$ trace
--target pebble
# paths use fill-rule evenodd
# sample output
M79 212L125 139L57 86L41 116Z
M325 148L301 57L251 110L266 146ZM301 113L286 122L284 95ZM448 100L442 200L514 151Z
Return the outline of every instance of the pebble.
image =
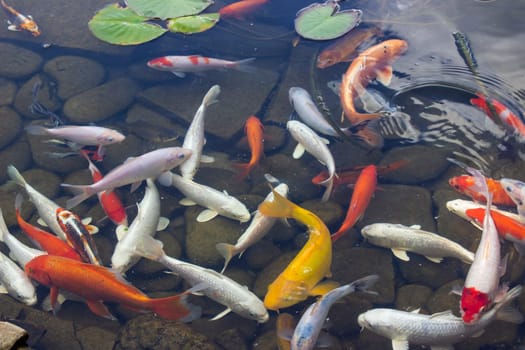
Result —
M40 67L43 61L42 57L30 50L11 44L3 42L0 42L0 62L3 62L0 66L0 77L11 79L23 79L35 73Z
M2 149L8 145L18 137L20 133L22 126L22 121L18 113L12 109L8 107L0 107L0 119L2 122L2 126L0 129L0 149Z

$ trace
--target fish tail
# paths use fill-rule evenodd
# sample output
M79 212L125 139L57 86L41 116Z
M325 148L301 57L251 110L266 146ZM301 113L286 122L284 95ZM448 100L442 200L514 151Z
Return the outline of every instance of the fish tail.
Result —
M67 201L66 204L67 209L70 209L76 206L94 194L94 193L89 185L79 185L61 184L61 186L66 188L70 190L75 194L75 196Z
M369 275L350 283L353 285L353 289L356 291L360 291L369 293L373 294L377 294L376 292L368 290L378 281L379 277L378 275Z
M33 135L47 135L49 134L48 129L40 125L39 125L32 124L25 127L26 132Z
M239 174L235 177L237 181L241 181L245 179L250 173L253 167L251 163L236 163L232 165L238 170Z
M188 293L182 293L174 296L164 298L150 299L149 306L152 311L164 319L173 320L177 320L183 322L189 322L198 318L201 316L201 309L199 306L193 305L187 302Z
M163 242L159 241L148 235L144 235L138 243L135 248L135 252L139 255L148 259L156 261L166 254L163 249Z
M17 184L23 187L25 187L27 184L26 180L23 177L20 173L16 168L16 167L12 165L8 165L7 170L8 175L11 179L13 181Z
M348 230L344 229L339 229L339 230L331 235L332 243L336 242L337 240L341 238L341 236Z
M272 190L273 195L273 199L270 201L264 201L259 205L258 210L264 215L272 217L293 217L295 213L299 207L284 197L274 190Z
M216 243L216 248L219 253L225 260L223 268L220 273L223 273L227 267L230 261L235 253L235 246L231 244L225 243Z
M519 324L523 322L523 317L521 313L517 310L509 305L512 301L520 296L522 291L522 285L517 285L517 286L508 291L500 302L496 304L495 308L497 308L496 313L496 319L501 320L512 323Z
M334 174L327 179L321 182L320 181L320 185L326 185L326 189L322 197L321 201L324 202L328 201L332 193L334 184Z
M7 226L4 219L2 210L0 207L0 242L4 242L6 238L6 237L9 233Z
M250 65L256 59L253 57L233 62L230 67L242 72L249 73L255 73L256 69L256 68Z
M218 97L221 91L221 90L219 85L213 85L206 94L203 99L202 104L207 107L217 102L218 102Z
M24 198L20 193L18 193L15 198L15 211L17 214L17 216L20 212Z

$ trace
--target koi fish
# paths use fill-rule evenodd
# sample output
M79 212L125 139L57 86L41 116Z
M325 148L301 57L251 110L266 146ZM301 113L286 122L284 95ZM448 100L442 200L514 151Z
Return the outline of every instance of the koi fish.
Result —
M179 165L191 156L191 150L178 147L169 147L167 148L161 148L144 154L135 158L129 158L125 162L108 173L103 179L90 185L79 185L61 184L61 186L69 189L77 195L66 202L67 207L71 208L79 204L94 194L105 191L110 191L114 189L132 183L131 192L137 189L143 181L148 178L156 178L163 173Z
M474 253L469 251L459 244L437 234L427 231L421 230L420 225L407 226L399 224L383 223L375 223L362 228L361 233L368 243L391 249L392 253L398 258L404 261L409 261L410 259L406 252L413 252L423 255L429 260L436 263L440 263L444 257L452 257L457 258L466 263L471 264L474 259Z
M490 107L487 103L490 103L494 110L497 115L506 128L512 133L516 134L525 139L525 124L517 115L513 113L510 109L500 102L494 99L488 102L486 97L478 93L477 96L479 97L470 99L470 103L485 112L489 117L493 114Z
M126 210L122 202L118 196L115 191L103 191L97 193L98 198L101 205L108 218L116 225L119 226L119 225L128 226L128 220ZM95 166L86 152L82 151L80 153L85 157L88 162L90 172L94 183L103 179L103 176L99 169Z
M507 194L512 200L515 204L520 218L520 223L525 223L525 183L521 181L507 178L503 178L499 181L504 190Z
M37 24L34 20L31 15L25 15L16 10L12 7L6 4L5 0L0 0L0 4L4 10L8 18L8 30L13 31L20 31L25 30L31 33L35 37L39 36L41 33L39 28Z
M303 155L305 150L316 158L320 162L327 167L329 176L325 181L320 184L327 187L322 197L322 201L327 201L331 195L335 177L337 176L335 172L335 162L331 153L327 145L328 141L322 138L310 128L306 125L296 120L291 120L287 122L287 128L292 136L298 143L292 155L294 159L298 159Z
M256 116L252 115L247 120L245 124L245 131L248 142L250 148L251 156L249 163L238 163L233 165L241 171L238 177L238 180L241 180L248 176L252 169L256 167L259 163L261 159L264 155L264 137L263 132L264 128L262 123Z
M484 195L478 191L475 190L475 178L470 175L460 175L449 179L449 185L453 187L457 191L481 203L485 203L486 199ZM505 191L500 182L500 181L490 178L486 178L488 189L492 196L492 203L496 205L510 206L514 206L514 202Z
M0 252L0 293L9 295L27 305L35 305L37 301L36 291L31 281L20 267L6 256Z
M380 308L369 310L358 316L358 324L363 328L390 339L394 350L403 349L408 349L409 343L430 346L431 349L452 349L451 345L466 339L480 334L496 319L518 324L523 322L523 317L518 311L509 307L510 303L521 295L522 287L518 285L505 294L503 299L479 318L477 322L465 323L461 318L457 317L449 310L430 315L419 314L418 312L408 312L399 310Z
M216 103L221 90L219 85L214 85L209 90L204 97L201 104L196 112L190 125L186 133L182 147L192 151L192 155L184 162L180 166L181 175L186 179L193 180L193 178L198 169L201 162L213 162L213 158L209 157L204 157L202 154L202 150L205 143L205 131L204 122L207 109L210 105Z
M357 58L353 60L346 72L343 76L340 88L340 99L344 114L353 126L383 116L383 113L360 113L356 111L354 104L354 99L358 96L362 98L366 93L366 87L372 79L376 79L384 85L389 85L392 77L392 62L404 53L408 47L408 42L398 39L387 40L369 48L361 53Z
M357 48L366 41L375 36L380 34L381 30L377 27L364 28L360 27L354 29L335 41L330 45L323 49L317 58L317 68L323 69L341 62L349 62L355 56Z
M31 260L25 267L26 274L39 283L51 288L51 303L55 306L57 291L61 289L71 292L85 299L86 304L93 313L106 318L114 318L102 302L114 302L135 310L142 310L151 311L163 318L171 320L178 320L184 322L194 320L200 316L200 308L191 305L186 302L187 293L177 295L169 297L154 299L148 297L139 290L113 273L109 268L76 261L62 257L49 255L42 255Z
M23 198L19 193L15 200L15 212L18 224L22 231L35 242L36 242L38 246L49 254L52 255L62 256L73 260L82 261L80 255L71 246L61 239L56 236L37 227L32 225L23 219L20 213Z
M359 221L362 217L376 188L377 182L377 173L375 165L367 165L361 172L356 182L347 213L345 218L340 228L332 236L332 241L334 242L338 240L342 235L353 227L357 221Z
M279 313L277 319L276 323L277 343L279 350L290 350L291 348L290 342L291 338L287 335L289 334L291 335L297 324L297 322L293 316L287 313Z
M200 73L207 70L226 69L233 69L249 73L253 71L253 67L249 66L256 58L249 58L237 61L230 61L221 59L206 57L198 55L191 55L189 56L166 56L153 59L147 62L148 67L158 70L164 71L168 71L181 78L185 77L185 73Z
M68 210L62 208L58 208L56 214L57 219L62 229L66 234L68 244L75 249L75 250L81 257L82 261L98 265L102 265L102 261L98 253L98 250L94 241L91 235L91 233L99 230L90 225L84 225L78 216L74 213Z
M268 2L270 0L241 0L243 1L238 1L225 6L218 10L219 13L222 18L234 18L240 20L244 19L248 15L252 14L255 11L260 7Z
M276 310L294 305L304 300L309 296L325 294L339 285L334 282L319 282L325 277L329 277L332 258L332 243L329 230L321 219L311 212L293 203L273 190L273 201L263 201L258 207L259 212L267 216L292 218L307 226L309 234L309 239L303 247L289 264L269 286L264 299L264 305L271 310Z

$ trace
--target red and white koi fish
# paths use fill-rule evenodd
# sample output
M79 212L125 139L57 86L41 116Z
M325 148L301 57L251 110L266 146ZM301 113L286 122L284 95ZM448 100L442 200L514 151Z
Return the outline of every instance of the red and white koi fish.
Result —
M460 175L449 179L449 184L457 191L470 197L476 201L483 203L485 203L486 199L483 193L481 193L475 189L476 179L470 175ZM485 177L489 192L492 194L492 203L496 205L513 206L514 202L505 191L500 182L501 181Z
M148 67L158 70L171 72L178 77L184 78L186 73L199 73L204 71L220 69L233 69L246 72L252 72L254 68L248 65L256 59L254 58L250 58L237 61L230 61L221 59L206 57L198 55L192 55L188 56L166 56L153 59L147 62Z
M475 178L478 186L477 190L483 193L487 199L483 224L483 229L479 245L475 255L474 260L467 274L461 295L460 306L460 310L464 323L471 323L477 321L490 307L495 302L503 296L507 289L506 286L499 287L499 279L505 271L506 260L501 261L501 251L498 232L494 222L490 213L491 199L492 196L489 191L484 177L478 170L470 169Z
M191 150L178 147L169 147L155 150L144 154L138 157L129 159L122 164L111 171L101 180L90 185L78 185L62 184L62 186L72 190L77 195L66 202L68 208L74 207L96 193L106 191L110 191L114 189L128 184L132 184L131 191L135 191L144 179L151 178L156 178L163 173L179 165L191 156Z
M333 242L337 241L342 235L353 227L357 221L359 221L364 214L372 196L375 191L377 183L377 171L375 165L367 165L361 172L356 182L347 213L345 218L341 226L338 231L331 235Z
M251 157L249 163L237 163L233 165L240 170L239 174L238 179L241 180L247 177L253 168L257 166L264 155L264 135L263 133L264 127L260 120L256 116L252 115L247 120L245 124L245 131L251 153Z
M128 222L126 210L120 199L114 190L106 191L98 192L97 195L100 203L104 211L108 217L115 225L119 225L128 226ZM88 162L91 175L94 182L97 182L103 179L103 176L99 169L95 166L87 154L83 151L80 152L85 157Z
M507 178L501 178L500 182L504 190L507 194L512 200L515 204L520 218L520 223L525 223L525 183L521 181Z
M340 88L340 95L341 105L345 115L352 125L356 125L382 116L382 113L360 113L356 111L354 104L354 99L358 96L362 98L366 93L366 86L375 78L384 85L389 85L393 72L391 64L396 59L404 53L408 47L408 42L398 39L391 39L380 43L362 52L357 58L353 60L346 72L343 76Z
M34 36L39 36L41 33L39 28L37 24L34 20L31 15L25 15L21 13L12 7L6 4L5 0L0 0L0 5L4 10L8 18L8 30L13 31L19 31L26 30Z
M223 7L218 11L222 18L234 18L240 20L244 19L247 16L251 14L255 11L260 7L268 2L270 0L241 0L243 1L238 1L230 4Z
M494 111L508 130L512 133L518 134L520 137L525 138L525 123L515 114L507 107L500 102L494 99L489 102L494 109ZM477 94L478 97L470 99L471 104L477 107L486 113L489 117L492 116L492 111L488 104L486 97L481 94Z

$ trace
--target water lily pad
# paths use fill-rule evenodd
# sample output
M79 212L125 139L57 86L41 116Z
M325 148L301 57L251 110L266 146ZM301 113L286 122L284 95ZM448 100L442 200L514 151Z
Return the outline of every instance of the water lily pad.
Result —
M300 10L297 14L295 21L295 28L298 34L305 38L315 40L327 40L336 38L343 35L358 25L361 21L362 11L355 9L339 11L339 5L334 1L330 0L324 3L315 3Z
M90 29L94 36L101 40L112 44L121 45L135 45L150 41L164 34L167 30L155 24L150 23L146 23L149 19L138 15L132 10L128 8L122 8L115 4L111 4L98 11L88 24Z
M220 15L219 13L208 13L199 15L181 17L169 20L168 23L168 29L172 32L177 32L185 34L190 34L202 32L207 30L211 28L219 21Z
M139 14L151 18L167 19L185 16L195 15L201 12L213 3L213 0L127 0L127 5Z

